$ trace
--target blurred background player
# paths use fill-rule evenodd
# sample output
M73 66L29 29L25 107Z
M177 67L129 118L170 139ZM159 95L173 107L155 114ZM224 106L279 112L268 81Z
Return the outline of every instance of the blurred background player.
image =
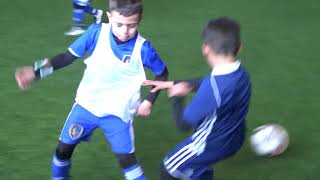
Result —
M56 150L53 159L51 167L53 180L57 180L68 179L71 166L71 160L72 154L76 146L82 141L88 140L95 129L100 127L111 146L113 152L117 158L124 175L127 180L144 180L145 178L143 171L136 159L134 145L133 121L135 115L139 116L146 117L151 113L152 106L160 92L150 92L142 102L140 100L140 89L143 82L146 78L144 67L149 68L156 76L155 80L166 80L168 75L166 66L157 53L149 41L142 37L137 30L142 17L143 7L141 0L110 0L107 14L110 23L92 24L84 34L71 44L66 52L58 55L53 58L35 62L34 67L24 67L17 69L15 76L19 87L24 90L29 87L35 78L41 79L51 74L56 70L70 64L75 60L88 54L88 56L84 61L86 68L84 74L77 91L75 102L61 132Z
M245 138L245 119L248 111L251 92L251 84L249 76L245 69L236 58L240 45L240 28L238 23L228 18L218 18L220 19L210 20L203 30L202 37L203 39L202 52L212 70L212 72L207 76L190 80L173 82L147 81L143 84L156 86L153 91L169 88L168 94L172 101L174 116L178 126L182 130L193 129L194 133L173 149L163 160L161 171L161 180L189 179L194 180L213 180L213 170L212 166L216 163L234 154L239 150L243 143ZM193 90L197 92L184 109L183 104L184 97Z
M90 5L90 0L73 0L73 15L72 22L73 20L73 25L70 30L67 31L63 34L70 36L75 36L80 35L85 32L86 28L85 23L85 13L91 14L94 16L95 20L96 23L99 24L101 23L103 15L103 11L99 9L92 8Z

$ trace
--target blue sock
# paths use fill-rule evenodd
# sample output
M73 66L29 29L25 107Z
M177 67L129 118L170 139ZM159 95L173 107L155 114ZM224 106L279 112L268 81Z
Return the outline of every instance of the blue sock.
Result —
M74 8L73 11L73 17L72 19L75 24L77 24L82 25L84 22L84 9L78 9Z
M97 13L97 9L93 8L89 6L86 6L84 9L85 12L91 14L95 15Z
M126 180L146 180L146 177L144 176L142 168L137 164L135 165L134 165L128 168L124 169L123 168L123 172L126 178Z
M69 160L60 160L54 155L51 165L52 180L68 179L69 175L69 171L71 167L71 161Z

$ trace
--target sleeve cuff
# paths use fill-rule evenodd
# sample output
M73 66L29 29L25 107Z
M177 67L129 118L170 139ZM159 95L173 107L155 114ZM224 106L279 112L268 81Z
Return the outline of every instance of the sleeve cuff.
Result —
M77 57L83 57L79 55L71 48L68 48L68 51L73 55Z

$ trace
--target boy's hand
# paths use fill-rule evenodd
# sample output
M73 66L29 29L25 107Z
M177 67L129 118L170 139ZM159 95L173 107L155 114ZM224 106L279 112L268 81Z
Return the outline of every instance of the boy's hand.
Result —
M147 80L143 82L143 85L146 86L155 86L149 91L152 92L156 92L160 90L165 89L171 88L174 84L174 82L172 81L157 81Z
M31 83L35 78L35 73L32 66L24 66L26 67L19 68L16 70L15 75L16 80L18 85L20 89L24 90L30 87Z
M135 115L142 117L146 117L150 115L152 107L152 103L147 100L144 100L139 106L137 112L137 114Z
M180 82L174 85L170 88L168 90L168 97L178 96L180 97L185 96L192 91L192 87L186 82L182 82L184 81Z

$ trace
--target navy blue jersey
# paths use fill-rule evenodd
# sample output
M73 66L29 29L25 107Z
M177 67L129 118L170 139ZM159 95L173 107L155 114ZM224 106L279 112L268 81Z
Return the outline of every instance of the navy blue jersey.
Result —
M198 131L202 128L205 128L205 131L211 131L206 140L212 140L217 141L244 135L245 127L245 118L248 111L249 103L251 92L251 84L249 76L243 67L242 68L238 62L238 67L235 71L226 74L222 73L216 73L213 69L213 73L205 77L204 78L198 90L184 111L183 118L187 123ZM212 126L208 125L212 123Z
M200 79L186 80L193 88L197 88L196 93L182 113L182 97L173 97L172 99L175 118L180 128L191 127L195 130L193 134L178 145L165 157L163 163L168 172L174 177L179 178L183 177L186 179L195 179L217 162L234 154L240 149L244 141L245 131L245 118L248 111L249 103L251 92L251 84L249 76L243 67L239 66L241 62L237 61L229 64L224 64L213 68L212 73Z

